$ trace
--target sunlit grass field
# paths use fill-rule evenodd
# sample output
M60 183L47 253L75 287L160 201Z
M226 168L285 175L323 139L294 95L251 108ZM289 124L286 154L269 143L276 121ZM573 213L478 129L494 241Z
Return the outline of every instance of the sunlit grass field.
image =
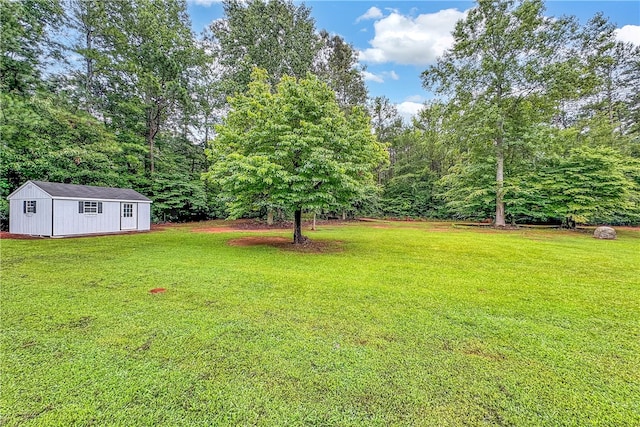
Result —
M379 426L399 425L640 426L640 230L619 230L616 241L599 241L587 233L550 230L513 230L501 232L436 223L372 222L322 226L305 234L316 242L333 242L321 252L296 252L268 246L230 246L229 240L245 236L291 236L289 231L204 233L202 228L224 226L222 222L172 227L151 233L67 239L11 240L1 241L1 426L146 425ZM166 288L165 293L149 293L153 288Z

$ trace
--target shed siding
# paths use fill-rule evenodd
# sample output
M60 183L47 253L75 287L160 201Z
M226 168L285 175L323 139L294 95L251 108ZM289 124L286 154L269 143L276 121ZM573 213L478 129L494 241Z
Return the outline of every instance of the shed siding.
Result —
M122 231L121 207L123 202L132 203L137 214L134 228L129 230L150 230L150 205L151 201L133 190L73 185L33 181L28 181L9 196L10 211L9 224L10 233L49 236L65 236L104 233L113 233ZM102 211L95 214L79 213L78 202L93 201L101 203ZM27 214L23 210L24 203L29 201L36 201L36 212ZM76 197L71 194L78 191L86 193L88 197ZM119 198L105 199L117 193L128 199ZM55 191L57 195L52 196L48 191ZM39 185L48 190L43 190ZM125 224L129 227L133 224Z
M101 233L120 232L120 201L106 201L102 202L103 209L102 213L96 214L89 214L79 213L78 208L78 204L79 200L54 200L54 204L53 235L58 236L81 234Z
M28 200L45 199L51 199L51 196L32 183L29 182L21 188L19 190L12 194L12 199Z
M12 233L21 234L50 236L52 223L51 217L52 199L34 196L41 196L45 193L38 194L38 192L29 191L25 193L27 197L13 198L9 201L10 205L9 231ZM23 202L26 200L36 200L36 214L25 214L23 211Z
M150 230L151 214L151 203L138 203L138 230Z

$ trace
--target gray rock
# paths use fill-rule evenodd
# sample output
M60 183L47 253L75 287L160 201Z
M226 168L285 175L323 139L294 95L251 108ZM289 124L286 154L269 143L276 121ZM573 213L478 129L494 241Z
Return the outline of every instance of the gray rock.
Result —
M613 228L605 226L602 226L595 229L594 234L594 238L603 239L607 239L609 240L616 239L616 232Z

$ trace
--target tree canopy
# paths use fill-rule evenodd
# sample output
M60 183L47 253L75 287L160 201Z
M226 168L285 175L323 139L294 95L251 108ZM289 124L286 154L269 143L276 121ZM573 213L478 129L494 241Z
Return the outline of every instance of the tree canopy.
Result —
M437 64L423 72L423 81L426 88L435 88L440 93L450 93L466 115L471 115L478 124L474 137L479 145L492 141L492 154L495 158L495 225L505 226L504 188L505 174L505 153L509 145L515 144L519 138L516 122L522 118L522 109L527 104L536 104L527 112L542 111L552 112L553 105L565 97L570 97L578 88L578 71L575 67L575 57L566 50L570 46L573 22L565 19L552 19L544 16L544 6L542 0L526 0L517 4L513 1L480 0L464 19L458 22L453 34L455 39L453 47L440 58Z
M492 221L499 226L526 222L640 224L640 47L616 40L615 25L600 13L582 25L573 17L549 17L542 0L478 0L455 28L453 46L421 74L424 87L436 94L410 123L402 119L395 104L385 96L369 99L356 49L343 37L318 28L311 7L289 0L224 0L222 17L201 34L193 34L185 0L94 1L90 0L0 0L0 220L6 229L8 208L5 197L28 179L134 188L153 198L153 221L181 221L243 215L288 218L302 212L343 212L390 217L419 217ZM264 70L250 76L255 66Z
M275 87L282 77L289 76L300 78L305 76L312 68L314 60L321 46L320 41L316 33L315 22L311 16L311 9L303 5L297 6L290 0L250 0L246 1L234 0L224 0L223 5L225 12L225 18L212 23L210 27L220 63L224 68L226 89L229 94L245 91L250 83L253 67L260 67L267 71L270 84Z
M279 208L295 213L294 243L304 242L300 227L300 217L303 210L338 209L344 208L368 192L375 192L373 171L385 158L385 151L372 134L368 116L358 107L345 114L340 108L333 92L315 76L310 75L302 79L284 76L273 92L266 71L255 69L247 94L240 94L230 99L231 110L221 125L217 126L217 135L207 153L212 165L206 177L220 188L220 197L226 201L232 217L238 217L248 212L268 208Z

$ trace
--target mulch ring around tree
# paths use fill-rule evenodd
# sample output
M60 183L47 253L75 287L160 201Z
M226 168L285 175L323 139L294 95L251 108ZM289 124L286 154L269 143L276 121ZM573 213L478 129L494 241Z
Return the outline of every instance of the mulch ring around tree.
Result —
M341 241L318 241L308 240L303 244L293 244L291 238L276 236L248 236L239 238L232 239L227 242L230 246L268 246L287 251L303 253L324 253L341 252L343 249Z

